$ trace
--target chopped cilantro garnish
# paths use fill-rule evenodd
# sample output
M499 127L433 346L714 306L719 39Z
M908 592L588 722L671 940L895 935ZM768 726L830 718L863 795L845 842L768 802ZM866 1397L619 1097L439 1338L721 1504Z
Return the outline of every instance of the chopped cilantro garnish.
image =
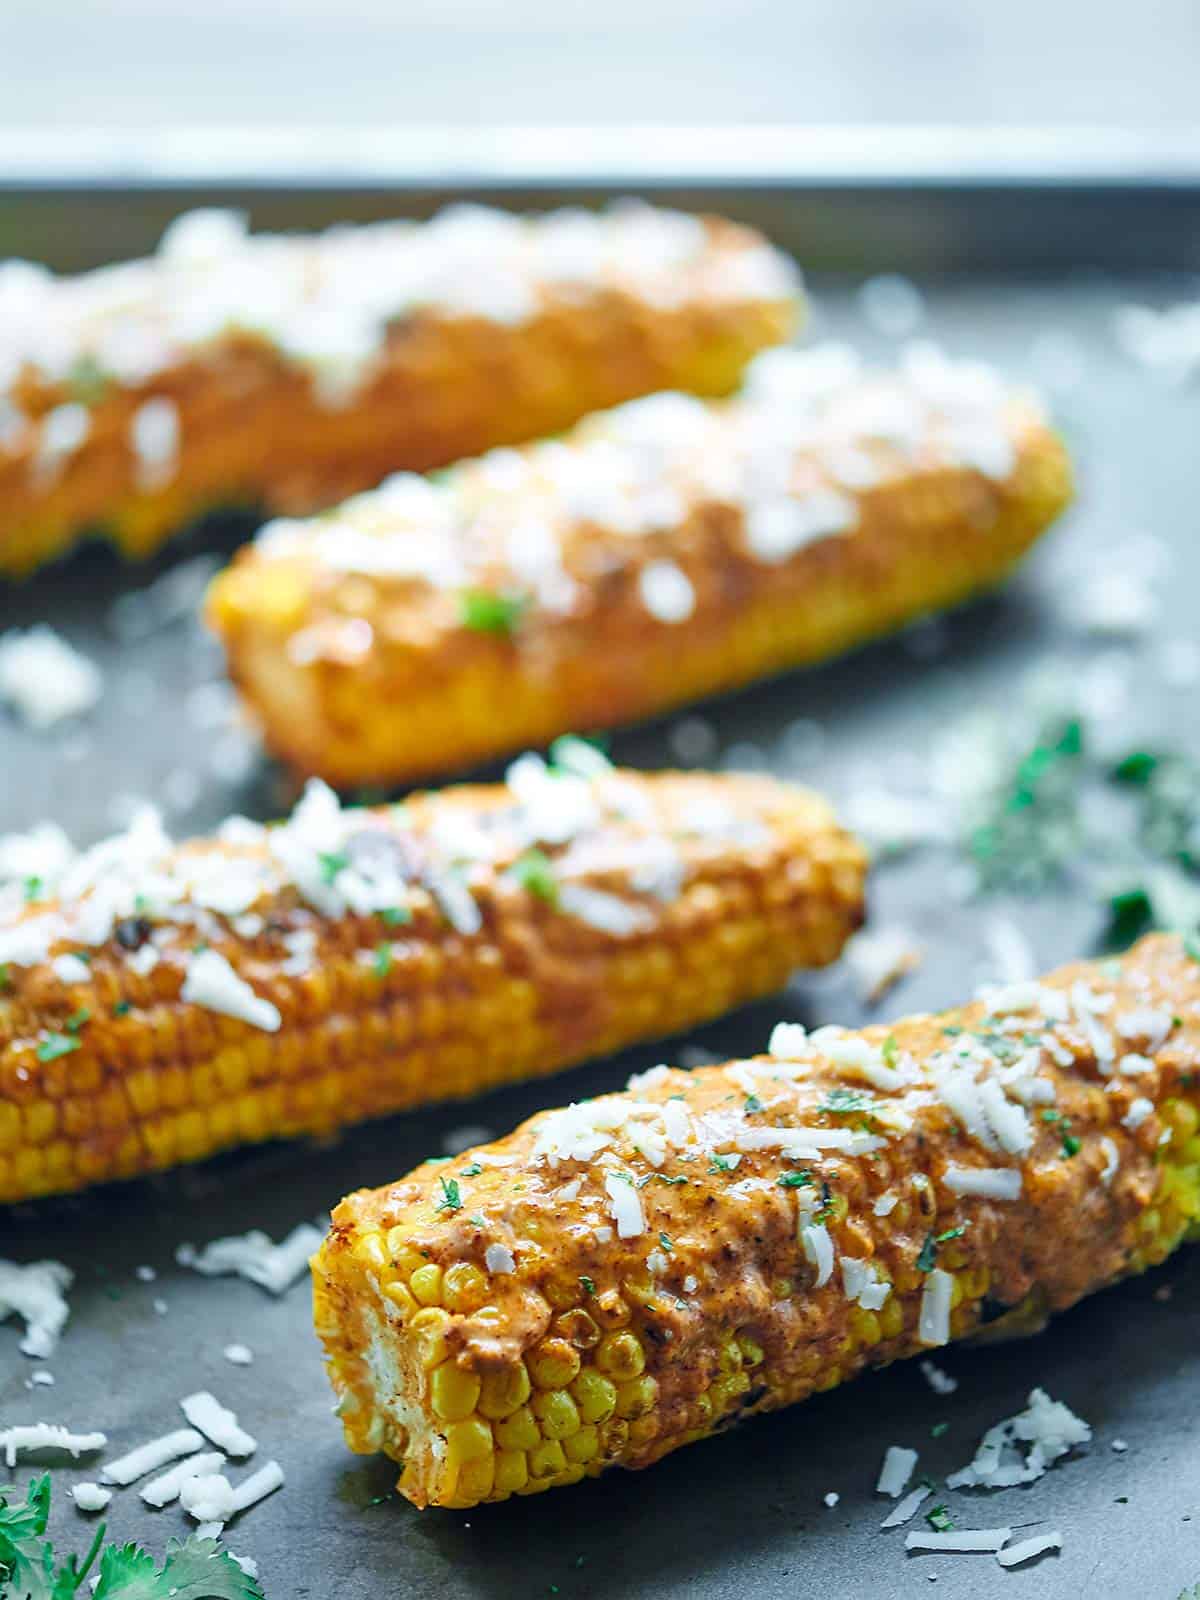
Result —
M382 978L387 976L391 970L393 962L393 952L390 944L384 943L377 947L374 957L373 968L376 975Z
M801 1170L782 1173L777 1180L778 1186L789 1188L799 1188L813 1185L813 1176L806 1168Z
M590 1276L580 1274L579 1281L586 1295L591 1296L595 1295L596 1291L596 1285L594 1281Z
M937 1241L933 1233L929 1232L926 1236L916 1260L916 1266L919 1271L928 1273L933 1270L936 1264Z
M723 1155L714 1153L709 1155L709 1173L723 1173L733 1171L735 1164L729 1158Z
M658 1235L659 1241L663 1249L669 1253L673 1251L673 1243L669 1235L660 1231Z
M925 1519L933 1531L942 1532L953 1531L954 1524L945 1506L939 1504L925 1514Z
M898 1042L894 1034L889 1034L882 1043L881 1051L885 1064L894 1069L896 1065L898 1056Z
M686 1185L689 1181L687 1176L681 1174L673 1176L660 1173L653 1173L652 1177L665 1184L671 1186L675 1186Z
M496 592L478 589L462 591L459 596L460 620L464 627L478 632L512 636L529 604L529 596L514 592Z
M11 980L10 967L8 963L0 963L0 993L11 987Z
M42 1062L51 1062L80 1048L80 1040L76 1037L56 1032L49 1032L38 1046L36 1051L37 1059Z
M39 875L30 875L23 880L23 891L24 899L28 902L36 901L42 897L44 889L44 880Z
M836 1087L830 1091L825 1100L820 1103L817 1110L833 1114L848 1114L858 1112L869 1113L875 1111L876 1103L872 1096L864 1092L841 1087Z
M483 1168L478 1162L473 1162L461 1170L460 1177L467 1178L477 1176L482 1172Z
M1144 887L1134 886L1113 894L1109 900L1109 922L1104 934L1104 941L1107 945L1126 946L1148 929L1153 920L1153 910L1150 895Z
M467 1219L471 1224L482 1229L486 1224L486 1220L481 1214L473 1214Z
M89 407L97 403L104 397L109 385L109 378L95 357L89 353L84 353L73 359L66 376L66 386L73 400Z
M346 854L342 852L320 852L319 857L320 870L322 881L326 884L332 884L341 872L349 866L349 860Z
M950 1424L946 1421L940 1421L931 1426L930 1431L930 1438L941 1438L947 1431Z
M130 1001L122 999L115 1003L113 1010L114 1015L121 1016L127 1015L131 1009Z
M1054 1109L1044 1109L1041 1113L1041 1119L1047 1123L1054 1123L1062 1120L1062 1113Z
M436 1211L458 1211L462 1209L463 1205L459 1184L454 1178L439 1176L439 1182L444 1198L437 1204Z
M748 1114L756 1113L762 1110L762 1103L757 1095L751 1094L746 1099L744 1103L744 1112Z
M956 1037L960 1035L964 1032L962 1025L955 1024L943 1026L942 1030L943 1034L949 1037Z
M381 909L378 914L386 926L393 927L406 924L412 922L412 910L407 907L396 906Z
M1058 878L1083 839L1080 812L1083 741L1082 723L1076 718L1069 718L1048 727L1018 763L1012 775L993 797L988 813L971 834L967 843L984 887L1036 891Z
M1134 751L1119 761L1113 769L1113 777L1119 781L1137 785L1145 785L1159 767L1160 757L1145 751Z
M1062 1144L1061 1148L1063 1157L1067 1159L1074 1157L1081 1148L1080 1138L1064 1130L1062 1138Z
M68 1018L64 1025L68 1033L76 1033L90 1020L91 1012L87 1007L81 1007Z
M525 890L552 905L557 903L559 888L552 861L539 849L531 847L515 860L510 869L511 877Z
M935 1244L939 1245L943 1243L963 1236L966 1231L966 1223L962 1223L935 1236Z

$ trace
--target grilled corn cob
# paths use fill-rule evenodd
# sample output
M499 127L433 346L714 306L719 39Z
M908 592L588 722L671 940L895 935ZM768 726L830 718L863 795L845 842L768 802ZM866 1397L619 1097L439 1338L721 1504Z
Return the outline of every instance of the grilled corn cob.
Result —
M788 337L796 322L799 287L789 263L746 228L624 202L598 217L575 209L526 220L477 206L454 206L427 224L390 222L307 237L246 236L242 217L208 210L176 220L154 258L60 280L24 261L0 264L0 575L25 573L95 528L135 557L153 550L181 523L210 507L245 502L291 512L315 510L404 467L418 469L567 426L588 410L667 386L727 393L754 352Z
M1006 389L991 371L915 348L897 373L867 375L846 349L771 352L752 363L743 397L721 407L676 395L656 396L587 420L564 441L493 453L433 481L403 474L316 522L277 521L215 581L207 614L225 644L232 675L261 721L269 746L293 766L339 784L406 779L471 763L577 727L613 725L833 653L996 583L1068 501L1069 471L1064 448L1030 401Z
M961 1010L853 1032L780 1025L766 1056L686 1073L655 1067L620 1093L534 1117L509 1138L343 1201L315 1264L316 1319L351 1449L387 1452L404 1463L399 1488L418 1505L464 1506L570 1483L613 1465L640 1467L746 1417L829 1389L862 1371L980 1331L1028 1331L1090 1292L1160 1261L1196 1229L1200 1210L1200 966L1175 937L1152 937L1118 961L1068 966L1041 982L992 989Z
M829 963L861 919L863 854L817 797L770 780L616 772L580 741L564 741L556 768L528 756L512 767L507 786L463 788L374 811L341 810L332 792L314 783L287 823L266 829L237 818L212 839L171 847L151 813L124 835L73 859L44 830L0 849L22 878L0 897L0 1203L164 1168L237 1144L314 1131L552 1071L643 1037L668 1033L779 986L796 965Z

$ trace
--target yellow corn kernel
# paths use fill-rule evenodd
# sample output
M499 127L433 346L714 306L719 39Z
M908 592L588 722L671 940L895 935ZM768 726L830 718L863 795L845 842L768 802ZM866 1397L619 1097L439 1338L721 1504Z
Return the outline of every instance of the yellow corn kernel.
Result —
M580 1372L581 1364L578 1352L563 1339L548 1339L532 1352L527 1361L529 1375L536 1388L548 1390L558 1390L566 1387Z
M519 1450L499 1449L495 1455L494 1491L499 1495L518 1492L528 1480L528 1469L525 1453Z
M508 1416L494 1424L495 1438L498 1445L507 1450L527 1451L532 1449L540 1442L542 1435L532 1411L527 1405L522 1405Z
M582 1307L567 1311L559 1316L554 1323L555 1332L576 1349L585 1351L594 1348L601 1336L600 1330L594 1319Z
M395 1309L400 1314L401 1320L406 1320L417 1312L418 1304L408 1287L397 1278L383 1287L383 1296Z
M596 1348L595 1359L597 1367L606 1375L619 1380L636 1377L644 1370L645 1358L640 1343L634 1334L628 1330L606 1335Z
M1161 1114L1171 1129L1173 1145L1181 1145L1194 1136L1200 1123L1200 1114L1190 1101L1181 1099L1170 1099L1161 1106Z
M753 1366L761 1364L764 1359L765 1352L759 1344L748 1335L739 1333L736 1337L737 1344L746 1365Z
M658 1388L656 1380L651 1375L645 1375L618 1385L617 1394L616 1414L621 1418L630 1419L644 1415L653 1408L657 1400Z
M869 1346L879 1343L882 1338L882 1327L878 1316L874 1313L857 1306L850 1313L850 1325L856 1342L861 1346Z
M600 1440L597 1428L592 1425L584 1425L562 1441L563 1450L568 1460L576 1464L585 1464L595 1459L600 1454Z
M377 1233L368 1233L359 1238L355 1243L353 1253L366 1268L378 1274L384 1273L390 1268L391 1262L383 1242Z
M904 1310L902 1301L893 1294L886 1302L879 1315L881 1334L884 1339L893 1339L899 1336L904 1327Z
M493 1447L492 1433L488 1423L477 1417L451 1422L445 1430L446 1446L445 1461L448 1468L455 1469L466 1463L491 1454Z
M464 1506L473 1505L487 1498L493 1491L495 1475L495 1455L490 1449L486 1452L464 1462L459 1469L454 1490L455 1498Z
M418 1250L409 1243L407 1231L399 1226L388 1231L386 1243L388 1252L398 1272L406 1278L425 1264L425 1259Z
M411 1274L409 1285L412 1293L419 1303L427 1307L440 1306L442 1298L443 1274L441 1266L428 1261Z
M570 1395L563 1390L535 1392L530 1403L531 1409L539 1423L542 1434L547 1438L562 1439L577 1430L580 1424L580 1417L576 1406Z
M567 1462L562 1444L556 1439L550 1439L542 1442L528 1452L528 1468L531 1479L542 1479L556 1475L566 1468Z
M445 1330L450 1320L448 1313L440 1308L430 1307L421 1309L409 1321L408 1330L415 1337L419 1362L425 1370L430 1371L446 1359L448 1352Z
M449 1311L468 1314L478 1309L488 1297L488 1281L478 1267L468 1262L458 1262L446 1269L443 1278L441 1301Z
M517 1364L498 1372L489 1372L483 1377L478 1405L478 1409L482 1415L492 1420L500 1420L509 1416L528 1400L531 1390L529 1376L523 1364Z
M578 1404L581 1415L586 1423L600 1423L612 1416L615 1410L617 1399L617 1388L611 1381L592 1369L580 1373L571 1385L571 1392Z
M480 1396L481 1382L476 1375L464 1371L450 1362L445 1362L433 1372L430 1387L431 1404L436 1415L442 1420L450 1422L460 1421L472 1415Z

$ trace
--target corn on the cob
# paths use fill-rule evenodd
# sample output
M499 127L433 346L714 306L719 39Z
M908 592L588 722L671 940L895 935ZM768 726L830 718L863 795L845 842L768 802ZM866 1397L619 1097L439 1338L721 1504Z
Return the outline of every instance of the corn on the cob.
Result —
M349 1445L402 1459L401 1490L418 1505L464 1506L569 1483L613 1465L640 1467L753 1413L793 1403L878 1365L990 1329L1027 1332L1089 1292L1160 1261L1196 1228L1200 1210L1200 966L1176 937L1146 939L1121 961L1068 966L1043 981L993 990L961 1010L853 1032L781 1025L766 1056L686 1073L656 1067L620 1094L534 1117L508 1139L417 1170L403 1183L343 1200L315 1264L316 1316Z
M895 374L865 374L847 350L831 349L759 356L742 397L721 407L675 395L653 397L587 420L564 441L493 453L433 481L403 474L316 522L277 521L214 582L208 615L226 645L232 675L263 724L268 745L296 768L344 785L444 771L552 737L568 728L610 726L830 654L997 583L1069 499L1069 468L1064 448L1030 401L1005 388L992 372L918 347Z
M404 467L419 469L565 427L589 410L671 385L715 395L732 389L751 355L789 336L798 315L798 281L788 262L752 231L718 219L690 217L626 202L597 217L574 209L527 220L479 207L452 207L428 224L390 222L307 237L245 236L243 220L231 213L197 212L172 224L156 258L61 280L23 261L0 264L0 575L24 573L96 529L135 557L155 549L180 523L213 506L247 502L280 511L312 511Z
M313 1131L554 1071L580 1059L692 1024L779 986L796 966L831 962L861 918L864 855L818 797L770 780L615 772L588 746L567 740L555 769L530 756L515 764L507 786L457 789L376 811L342 811L331 792L314 783L287 823L267 829L237 818L215 837L172 848L152 815L140 817L128 834L73 859L50 860L46 833L0 851L26 878L0 894L0 1203L189 1162L235 1144Z

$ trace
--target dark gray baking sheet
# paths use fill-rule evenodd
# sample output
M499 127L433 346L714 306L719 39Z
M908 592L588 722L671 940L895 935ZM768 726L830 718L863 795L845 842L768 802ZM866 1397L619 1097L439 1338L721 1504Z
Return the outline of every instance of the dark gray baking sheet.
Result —
M231 1548L257 1558L271 1600L371 1600L418 1594L468 1600L794 1596L1133 1596L1169 1600L1200 1577L1200 1492L1193 1423L1200 1394L1200 1262L1186 1251L1154 1275L1091 1300L1034 1342L986 1350L949 1349L941 1361L961 1382L953 1397L935 1397L914 1365L901 1366L671 1458L654 1469L484 1510L419 1514L389 1493L391 1467L345 1453L312 1336L304 1285L278 1302L241 1280L203 1280L173 1265L176 1245L260 1226L277 1237L354 1187L393 1179L465 1122L502 1132L540 1105L620 1085L629 1071L679 1054L680 1040L581 1069L554 1082L350 1131L333 1147L274 1146L161 1177L0 1217L0 1257L61 1257L79 1274L51 1388L30 1391L14 1325L0 1326L0 1424L42 1419L104 1430L119 1450L178 1424L178 1396L208 1385L286 1468L288 1486L229 1530ZM1122 278L1068 269L1032 282L976 276L925 284L929 316L920 331L1034 377L1067 378L1059 408L1079 457L1080 506L1005 594L952 616L937 637L925 631L704 708L724 759L753 759L797 720L787 771L842 794L864 778L909 778L938 730L971 708L1002 712L1033 665L1055 661L1080 674L1115 651L1067 622L1072 571L1139 534L1163 540L1172 560L1154 639L1109 662L1131 689L1127 741L1197 741L1196 690L1164 687L1155 641L1196 637L1199 390L1157 385L1115 348L1110 321L1119 303L1186 291L1183 277ZM285 785L206 715L220 664L197 630L187 624L120 646L106 622L112 600L202 552L232 549L238 530L226 526L192 538L149 568L129 570L97 550L0 597L0 626L50 620L104 666L109 690L95 714L77 727L36 738L0 716L0 830L52 817L88 840L120 820L134 796L168 801L176 829L202 829L233 808L266 818L286 801ZM873 1483L886 1445L912 1444L935 1476L965 1463L985 1427L1018 1409L1039 1382L1092 1421L1094 1445L1026 1490L947 1497L959 1526L1031 1523L1064 1529L1065 1550L1022 1572L1004 1573L989 1556L904 1556L902 1531L883 1533ZM960 903L939 867L919 858L877 874L872 907L878 922L907 921L927 948L924 966L884 1001L876 1016L955 1003L984 975L984 905ZM699 1031L688 1042L735 1055L759 1047L777 1018L856 1023L866 1015L845 973L798 980L789 994ZM1017 910L1044 964L1075 956L1095 938L1099 914L1088 902L1059 896ZM817 334L853 337L882 351L854 293L859 276L818 281ZM128 1489L110 1507L111 1532L161 1549L183 1525L177 1510L151 1514ZM617 758L649 767L669 761L671 720L615 738ZM63 1494L89 1471L61 1468L56 1528L79 1547L87 1532ZM221 1349L235 1339L255 1349L252 1368L229 1366ZM338 216L337 196L309 203L311 215ZM140 1263L159 1272L149 1286L133 1276ZM864 255L864 272L892 264Z

